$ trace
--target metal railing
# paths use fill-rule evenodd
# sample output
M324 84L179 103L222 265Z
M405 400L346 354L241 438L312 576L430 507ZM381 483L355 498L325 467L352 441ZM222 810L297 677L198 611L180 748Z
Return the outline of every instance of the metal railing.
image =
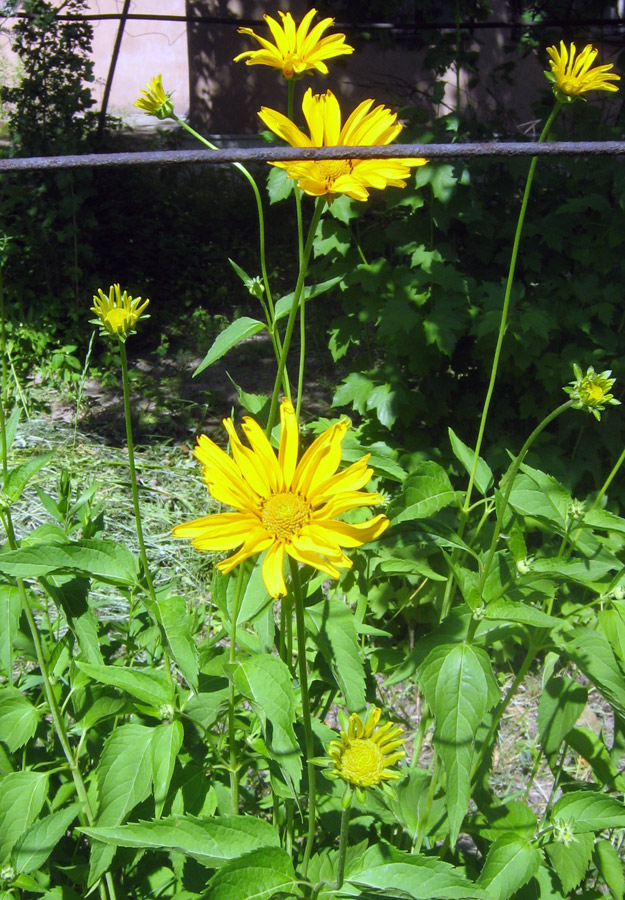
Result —
M313 160L372 159L424 157L429 160L442 159L508 158L513 157L595 156L600 155L618 156L625 155L625 141L556 141L548 143L525 142L446 144L399 144L386 146L301 148L281 147L229 148L213 151L201 149L189 150L132 152L0 159L0 172L11 172L62 169L111 167L116 166L202 164L220 165L237 162L246 163Z

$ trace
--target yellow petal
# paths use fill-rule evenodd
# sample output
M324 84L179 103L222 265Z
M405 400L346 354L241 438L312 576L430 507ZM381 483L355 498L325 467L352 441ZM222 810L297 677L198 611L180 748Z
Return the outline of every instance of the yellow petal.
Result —
M292 403L288 398L283 398L280 408L281 429L278 462L283 475L285 489L290 488L296 470L299 444L299 432L298 423Z
M260 466L264 469L267 482L273 492L280 492L283 488L282 474L275 454L268 439L257 422L249 417L245 417L242 424L242 428L252 449L258 458Z
M271 597L275 599L286 595L287 591L283 573L284 559L284 545L280 542L274 541L268 550L262 565L262 574L265 585Z

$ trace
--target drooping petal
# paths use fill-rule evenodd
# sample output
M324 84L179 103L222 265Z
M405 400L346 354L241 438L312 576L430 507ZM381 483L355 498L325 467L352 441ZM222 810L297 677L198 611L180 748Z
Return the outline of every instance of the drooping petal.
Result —
M280 542L273 542L267 551L262 567L263 580L270 595L274 599L285 596L287 592L283 571L284 565L284 545Z
M322 526L325 531L330 533L339 546L350 548L358 547L375 540L382 535L389 525L389 521L384 515L380 514L362 523L351 524L335 520L324 521Z
M284 488L290 488L296 470L299 447L299 427L293 406L290 400L286 398L281 402L280 411L281 428L278 461L283 477Z
M220 513L198 519L175 526L173 530L173 536L196 540L201 539L203 544L202 548L218 552L232 549L244 543L250 532L250 529L258 526L258 520L252 516L240 513Z

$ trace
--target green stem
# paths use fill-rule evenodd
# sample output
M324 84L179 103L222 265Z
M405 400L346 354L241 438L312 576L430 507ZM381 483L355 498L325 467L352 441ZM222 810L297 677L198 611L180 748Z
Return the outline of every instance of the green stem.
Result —
M149 566L144 538L139 500L133 440L130 398L130 388L126 350L124 341L120 339L118 343L121 361L124 413L132 497L139 548L139 555L148 591L149 597L155 612L159 608ZM176 694L169 656L166 648L163 643L162 649L165 668L172 691L172 697Z
M544 631L539 631L533 641L530 641L527 652L510 688L495 710L490 727L481 747L474 760L471 775L472 779L481 765L499 726L500 721L524 678L529 670L536 656L542 645Z
M305 294L303 294L300 306L300 344L296 410L296 416L298 420L300 416L303 387L305 364L306 342L305 317ZM303 236L302 203L302 192L295 184L294 191L296 210L298 257L300 268L302 265L304 247ZM287 116L293 122L293 110L294 82L292 78L288 83Z
M532 432L525 442L506 475L506 485L502 500L499 506L494 530L488 554L482 570L479 586L479 591L481 595L496 549L500 534L504 516L515 479L526 455L534 441L547 426L557 417L572 406L573 401L569 400L562 404L546 417ZM478 621L472 620L472 625Z
M244 565L239 565L231 618L229 656L230 669L229 676L228 711L229 753L229 763L232 810L233 814L237 815L239 807L239 782L235 735L235 693L233 668L236 660L236 633L238 616L240 609L243 581Z
M255 180L246 167L239 163L233 163L234 168L241 172L247 180L253 191L256 203L259 228L259 246L261 270L267 304L266 316L270 335L277 360L281 350L281 344L279 334L275 326L275 314L273 301L266 264L265 221L261 195ZM205 138L184 121L174 114L173 117L177 123L207 148L213 150L218 150L217 146Z
M325 197L319 197L316 203L303 253L291 308L288 319L274 387L266 432L269 437L276 419L280 386L285 372L287 358L294 327L297 311L300 304L300 298L303 302L303 291L308 264L316 231L325 205Z
M2 445L2 457L3 487L6 487L8 475L8 454L5 413L5 407L8 397L7 387L8 388L7 366L6 351L6 330L4 300L3 267L0 264L0 354L2 362L2 382L0 398L0 421Z
M53 690L36 623L34 619L23 580L17 577L17 585L20 596L25 617L29 627L37 661L41 673L43 689L55 732L59 741L70 770L78 798L82 804L87 821L90 826L95 823L95 816L89 800L87 789L79 766L77 756L73 753L60 709ZM5 520L8 542L11 549L17 549L17 544L10 511L7 511ZM115 900L115 891L111 876L107 874L106 881L111 900ZM101 881L100 886L101 897L106 900L106 892Z
M337 878L336 887L339 891L343 884L347 846L348 846L348 836L350 812L350 808L342 809L340 830L339 851L337 866Z
M306 633L304 615L304 605L297 563L289 557L291 573L291 580L295 602L298 649L298 661L306 751L309 795L308 800L308 824L307 837L301 871L304 878L306 877L308 866L312 851L316 827L316 769L313 762L314 752L313 737L308 686L308 675L306 657Z
M624 448L616 463L603 484L588 512L594 511L600 503L614 478L625 461L625 448Z
M496 380L503 341L505 333L512 289L522 231L538 157L533 157L530 165L515 233L505 291L499 330L492 364L488 389L482 412L467 491L463 507L465 511L469 508L488 414ZM539 138L540 143L545 141L555 118L561 107L561 102L557 101L547 121Z

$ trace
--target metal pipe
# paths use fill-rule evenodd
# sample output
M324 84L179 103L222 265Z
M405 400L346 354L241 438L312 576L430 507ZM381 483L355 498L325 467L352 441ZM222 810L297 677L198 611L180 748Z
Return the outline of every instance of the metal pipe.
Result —
M602 155L616 156L625 155L625 141L557 142L546 143L530 142L443 144L398 144L388 146L299 148L279 147L228 148L215 151L200 149L189 150L132 152L1 159L0 173L57 169L112 167L116 166L202 164L220 165L236 162L244 163L306 160L369 159L424 157L429 160L440 159L455 159L468 160L487 157L498 158L523 157L593 156Z

